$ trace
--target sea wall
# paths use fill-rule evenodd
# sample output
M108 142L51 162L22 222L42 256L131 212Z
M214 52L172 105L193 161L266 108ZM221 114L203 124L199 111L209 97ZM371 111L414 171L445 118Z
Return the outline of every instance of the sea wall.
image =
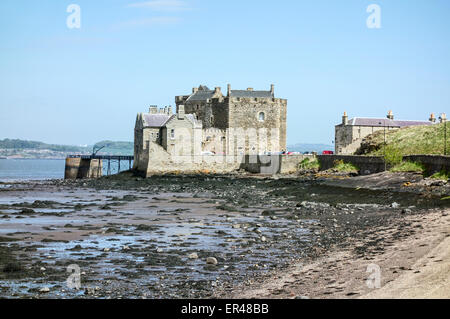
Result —
M347 155L318 155L317 157L320 163L320 170L326 170L334 167L336 161L341 161L352 164L359 168L359 173L362 175L366 175L381 172L385 170L385 165L384 158L380 156L369 156ZM432 174L444 170L450 171L450 156L436 155L411 155L403 157L403 161L417 162L423 164L427 174ZM386 169L390 169L390 165L386 165Z

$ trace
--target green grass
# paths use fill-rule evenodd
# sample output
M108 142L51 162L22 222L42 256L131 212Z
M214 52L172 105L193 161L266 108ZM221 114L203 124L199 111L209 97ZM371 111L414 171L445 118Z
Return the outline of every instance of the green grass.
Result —
M407 127L399 129L389 130L386 133L386 150L389 150L389 147L395 147L402 155L429 154L440 155L444 154L444 123L434 124L436 125ZM369 155L384 156L384 131L380 130L371 135L366 138L366 144L371 146L364 150L365 155ZM447 155L450 155L450 123L447 123L446 127L447 131Z
M352 173L358 173L359 169L359 168L354 165L350 163L346 163L341 160L337 161L335 161L333 169L339 172Z
M389 170L392 172L418 172L423 173L425 169L423 165L419 163L406 161L398 164L394 166Z
M316 169L320 169L320 164L317 158L310 160L309 158L306 158L299 164L299 168L302 169L307 170Z
M450 173L445 171L441 171L439 172L434 174L429 177L431 178L441 180L448 181L450 177Z

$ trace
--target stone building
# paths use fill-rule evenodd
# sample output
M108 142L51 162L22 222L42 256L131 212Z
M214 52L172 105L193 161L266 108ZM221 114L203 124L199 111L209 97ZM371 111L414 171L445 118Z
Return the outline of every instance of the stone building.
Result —
M222 94L221 88L217 86L214 90L202 85L197 88L193 88L191 94L175 96L176 114L172 114L171 107L158 110L156 106L151 106L148 113L139 113L136 120L135 131L135 169L142 171L155 171L158 165L167 166L169 171L177 168L182 171L192 169L196 166L186 166L182 165L191 161L196 161L199 167L205 165L205 155L214 155L217 163L219 155L227 157L225 166L213 165L216 169L233 167L228 165L231 161L239 162L238 156L274 153L286 150L286 133L287 103L286 99L275 98L274 85L267 91L257 91L250 88L246 90L232 90L229 84L226 95Z
M278 152L286 149L286 137L287 103L286 99L275 98L274 85L271 85L270 91L258 91L251 88L244 90L232 90L229 84L225 95L221 92L221 88L217 87L213 90L201 85L197 88L193 88L190 95L175 96L176 106L184 105L186 114L195 114L202 123L205 130L213 128L210 132L205 131L203 147L205 151L210 151L214 153L235 154L261 153ZM266 140L258 145L265 145L264 149L257 149L256 144L252 139ZM250 130L255 132L241 132ZM245 140L240 139L245 135Z
M342 123L335 126L335 153L342 155L350 155L355 153L361 145L363 138L380 130L391 130L409 126L430 125L436 121L434 114L431 114L429 121L394 120L394 116L391 110L389 111L386 118L372 118L356 117L349 120L346 111L342 118Z

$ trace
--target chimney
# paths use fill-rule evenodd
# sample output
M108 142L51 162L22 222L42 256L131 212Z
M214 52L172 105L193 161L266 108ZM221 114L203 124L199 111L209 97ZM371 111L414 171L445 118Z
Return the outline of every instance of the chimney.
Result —
M177 115L178 119L182 120L183 118L184 120L185 114L185 110L184 105L178 105L178 110Z
M214 95L215 94L216 95L217 94L221 94L221 87L215 87Z
M342 117L342 124L344 125L348 125L348 117L346 112L345 111Z
M271 84L271 90L270 88L271 94L273 97L274 95L274 84Z
M394 120L394 116L392 111L390 109L388 112L387 118L391 120Z
M164 109L164 114L168 114L168 106L165 106Z
M446 114L447 113L442 113L440 117L439 116L440 123L443 123L447 121Z
M149 109L149 113L152 114L156 114L157 112L157 106L153 105L151 105Z
M431 113L429 120L430 122L435 123L436 121L436 119L434 113Z
M198 88L194 87L192 90L192 94L194 94L198 92Z
M230 97L231 93L231 86L229 83L227 86L227 96Z
M167 113L169 116L173 114L172 110L172 106L169 105L168 108Z

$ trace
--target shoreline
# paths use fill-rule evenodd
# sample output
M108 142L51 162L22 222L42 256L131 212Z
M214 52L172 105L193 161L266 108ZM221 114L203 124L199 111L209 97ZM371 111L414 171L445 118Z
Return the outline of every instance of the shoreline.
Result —
M62 298L262 298L357 298L367 294L361 287L368 261L376 261L383 270L392 266L385 259L401 260L393 274L383 275L383 285L411 266L426 251L437 246L441 238L428 236L425 230L432 229L436 223L441 227L448 224L447 216L438 216L449 209L436 193L423 194L322 185L323 181L310 178L246 176L163 176L145 179L124 173L95 180L46 180L11 183L12 187L0 188L0 269L18 269L10 273L0 272L0 297ZM71 291L63 288L66 277L65 264L80 264L84 272L82 291ZM411 241L412 236L423 237L428 246L413 245L422 249L397 256L389 251ZM206 257L215 257L218 265L206 265ZM7 266L4 260L17 260L17 264Z
M273 273L249 285L236 287L232 292L222 292L215 297L221 298L242 299L352 299L378 299L431 298L446 299L450 298L450 244L450 209L444 213L439 211L418 216L408 216L404 221L412 221L411 225L402 230L403 239L394 239L388 235L399 225L383 230L372 239L386 244L382 252L374 252L359 257L352 251L348 249L338 249L326 252L315 260L299 260L287 270ZM380 267L381 281L381 288L368 288L367 281L372 273L368 271L368 265L376 265ZM406 234L411 230L424 225L423 229L413 235ZM364 241L357 242L353 245L363 245Z

